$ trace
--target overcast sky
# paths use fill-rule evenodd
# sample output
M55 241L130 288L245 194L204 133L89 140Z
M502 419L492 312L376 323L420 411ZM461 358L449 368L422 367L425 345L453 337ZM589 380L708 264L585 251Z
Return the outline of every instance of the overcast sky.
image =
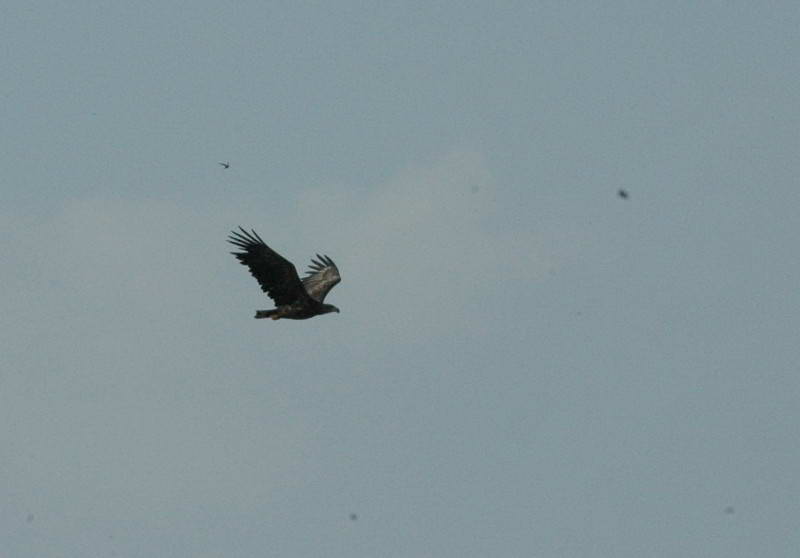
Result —
M0 18L0 234L0 556L5 557L603 557L795 557L800 544L800 309L798 241L800 237L800 11L796 2L265 2L125 3L11 1ZM300 322L253 320L254 310L272 307L224 240L241 223L303 269L315 253L329 254L339 265L344 280L328 297L342 312Z

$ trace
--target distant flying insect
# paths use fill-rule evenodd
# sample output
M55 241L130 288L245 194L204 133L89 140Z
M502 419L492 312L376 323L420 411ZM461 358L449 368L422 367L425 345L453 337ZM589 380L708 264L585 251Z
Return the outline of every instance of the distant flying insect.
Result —
M227 162L219 162L218 164L222 166L225 170L226 169L230 168L230 164L229 161L225 161Z
M624 189L619 189L617 193L618 196L623 199L628 199L629 195L629 193Z
M291 319L306 319L322 314L340 311L336 306L324 303L324 299L330 290L342 280L337 267L330 257L317 255L317 260L313 259L306 277L300 279L294 265L267 246L254 230L248 232L240 226L240 232L232 231L227 241L241 249L241 252L232 252L242 265L246 265L265 293L274 300L276 308L271 310L258 310L254 318Z

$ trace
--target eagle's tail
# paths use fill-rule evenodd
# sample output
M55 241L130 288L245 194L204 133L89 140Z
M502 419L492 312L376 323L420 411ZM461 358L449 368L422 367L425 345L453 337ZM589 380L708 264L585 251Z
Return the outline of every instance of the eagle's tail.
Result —
M277 312L277 309L274 309L270 310L257 310L255 316L256 319L260 319L273 317ZM274 318L272 319L276 319L278 318Z

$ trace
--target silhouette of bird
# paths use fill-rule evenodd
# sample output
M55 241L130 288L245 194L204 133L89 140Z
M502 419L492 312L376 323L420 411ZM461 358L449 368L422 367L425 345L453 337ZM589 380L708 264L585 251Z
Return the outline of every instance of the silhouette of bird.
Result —
M258 310L254 318L291 319L306 319L322 314L340 311L336 306L323 303L329 291L341 281L338 268L329 257L317 255L317 260L313 259L306 277L300 279L294 265L267 246L254 230L248 231L239 226L239 231L231 231L228 241L242 251L232 253L241 264L245 265L267 295L274 300L277 308L269 310Z
M228 169L230 166L229 160L225 162L219 162L218 164L222 166L224 169Z
M624 189L619 189L617 193L618 197L619 197L623 199L628 199L629 195L629 193Z

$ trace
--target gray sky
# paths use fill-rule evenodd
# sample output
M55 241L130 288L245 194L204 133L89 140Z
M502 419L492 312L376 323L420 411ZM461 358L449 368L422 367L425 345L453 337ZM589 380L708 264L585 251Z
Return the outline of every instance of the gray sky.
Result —
M434 3L266 2L119 5L10 2L3 8L1 69L0 290L0 555L4 557L554 557L795 556L800 544L800 382L798 378L800 191L800 12L795 2ZM254 321L253 310L272 306L228 252L226 233L241 223L303 268L316 251L332 256L344 278L329 297L343 312L299 323Z

